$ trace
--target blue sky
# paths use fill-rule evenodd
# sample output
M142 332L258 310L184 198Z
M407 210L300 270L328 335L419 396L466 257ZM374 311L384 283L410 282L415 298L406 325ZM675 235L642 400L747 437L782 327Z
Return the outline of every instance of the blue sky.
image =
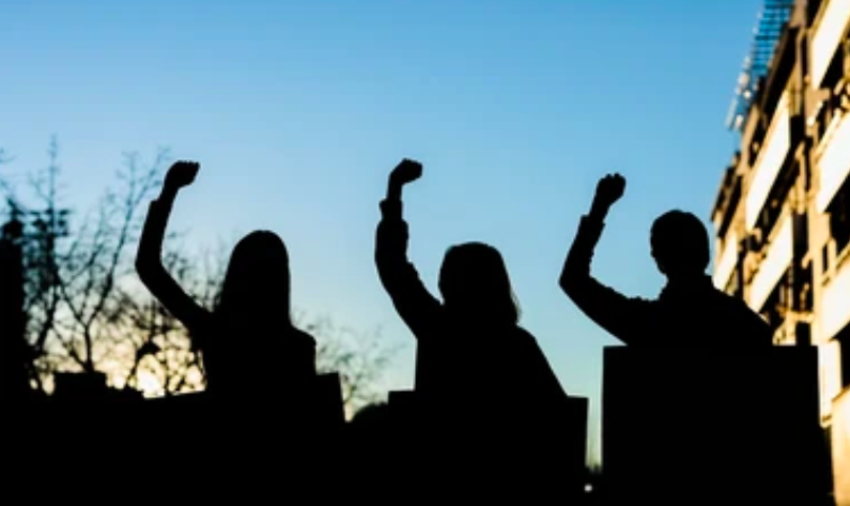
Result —
M649 257L648 230L654 216L675 207L691 210L706 220L725 166L737 143L723 124L741 62L749 46L759 2L755 0L690 1L574 0L288 1L165 1L127 2L7 0L0 5L0 144L17 158L4 172L22 172L45 164L49 136L58 135L70 202L90 206L121 161L121 151L134 150L150 158L157 146L170 146L174 156L201 161L199 181L178 200L172 227L189 230L191 245L211 247L259 227L281 233L291 250L294 304L313 314L329 314L340 324L367 330L382 326L385 339L408 344L389 373L388 388L408 388L412 381L414 343L379 285L372 259L373 236L388 171L405 155L424 162L425 177L405 193L412 236L410 254L427 284L436 290L437 269L448 245L475 239L495 244L505 256L524 314L522 324L534 333L568 392L591 397L593 424L598 419L602 348L617 342L587 320L557 288L557 275L580 216L590 203L597 178L617 170L628 178L627 195L613 211L593 267L597 277L631 295L655 296L664 283Z

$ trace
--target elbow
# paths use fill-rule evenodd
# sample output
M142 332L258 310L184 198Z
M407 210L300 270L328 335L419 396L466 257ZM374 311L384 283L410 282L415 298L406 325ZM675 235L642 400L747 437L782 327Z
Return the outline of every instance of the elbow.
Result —
M559 286L570 298L574 299L577 293L584 290L590 277L590 269L589 262L571 250L564 263L559 280Z
M580 279L567 265L562 272L559 279L559 286L564 293L572 299L577 290L580 283Z
M148 265L141 257L137 257L134 264L136 272L143 281L148 275L149 269Z
M135 259L135 263L134 264L136 272L138 273L140 277L144 277L150 272L151 268L151 263L146 257L143 251L139 251Z
M135 269L143 284L150 285L151 281L160 273L161 267L156 261L149 258L145 255L138 255L135 261Z

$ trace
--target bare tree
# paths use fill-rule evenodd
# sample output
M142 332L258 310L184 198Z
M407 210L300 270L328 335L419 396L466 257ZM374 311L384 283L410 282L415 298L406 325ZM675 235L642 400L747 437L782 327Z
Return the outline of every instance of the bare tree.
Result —
M30 206L24 206L12 185L0 178L0 188L6 195L9 214L26 217L26 250L28 334L38 372L36 380L42 382L58 371L105 372L117 387L129 386L152 395L166 395L202 390L205 385L202 363L184 326L166 311L138 282L132 258L141 230L144 206L155 194L169 157L167 149L158 151L150 163L145 164L137 154L127 154L117 176L120 186L108 189L94 211L82 216L72 215L61 199L57 143L54 138L50 145L48 166L31 177L27 186L32 194ZM378 331L371 336L335 326L329 317L308 320L302 313L296 322L319 339L318 362L319 370L340 372L344 401L349 415L359 407L379 399L378 383L396 350L385 346ZM228 259L223 247L200 258L188 257L179 243L179 234L170 234L166 240L164 264L179 283L205 307L212 309L220 292ZM0 150L0 160L8 158Z
M26 236L25 247L27 307L30 326L28 330L30 343L40 372L38 381L58 370L76 370L93 374L98 368L99 358L128 330L117 324L122 320L123 302L121 287L132 279L127 260L127 252L139 238L139 209L156 187L167 157L167 150L160 150L150 165L144 165L137 154L126 154L122 168L116 173L121 184L118 189L108 189L94 212L83 217L71 235L71 211L62 205L59 184L58 146L54 138L48 151L50 163L46 169L34 172L29 181L33 204L25 207L10 183L4 185L11 214L25 217Z
M320 372L339 372L343 397L347 417L351 417L360 409L367 405L381 401L385 397L380 389L383 376L395 355L399 351L398 347L387 345L381 334L380 329L370 333L365 333L346 327L337 327L331 318L324 316L309 321L302 316L298 319L303 321L303 328L315 336L318 342L317 357L318 362L317 366Z
M176 394L202 390L206 384L201 358L192 346L192 341L187 329L160 304L148 294L143 296L136 291L123 294L129 326L134 329L121 352L128 366L125 383L150 394L168 396ZM212 309L218 296L223 278L224 263L221 251L215 254L208 252L202 256L203 263L184 255L178 245L174 244L177 236L173 235L168 238L169 245L164 255L164 265L186 291L194 297L202 306Z

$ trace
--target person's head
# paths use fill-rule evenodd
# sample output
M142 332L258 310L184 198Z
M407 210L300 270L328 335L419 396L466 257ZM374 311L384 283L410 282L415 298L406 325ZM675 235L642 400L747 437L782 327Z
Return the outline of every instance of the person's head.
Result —
M651 241L652 255L660 271L672 280L679 279L691 278L703 275L709 264L710 247L708 231L702 222L693 214L677 210L666 212L654 221L651 231Z
M484 318L494 323L509 324L517 324L519 319L519 310L513 293L509 276L501 254L493 247L482 243L472 242L451 247L445 254L440 273L439 286L446 308L452 313L479 319Z
M241 325L249 326L253 323L260 323L275 321L285 325L290 325L290 282L289 259L287 248L279 236L269 231L255 231L242 238L234 249L230 258L221 291L217 310L228 318L237 319Z

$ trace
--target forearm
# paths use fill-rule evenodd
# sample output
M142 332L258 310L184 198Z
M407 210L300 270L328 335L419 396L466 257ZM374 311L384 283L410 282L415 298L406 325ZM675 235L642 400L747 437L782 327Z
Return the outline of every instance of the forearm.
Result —
M592 204L590 210L586 216L591 220L596 223L603 224L608 214L610 207L606 204L602 203L595 199Z
M560 279L561 287L570 294L590 279L591 265L594 252L604 227L604 216L599 209L591 209L590 213L582 217L577 232L564 263Z
M404 222L385 218L379 225L376 235L375 250L375 260L381 282L388 291L393 292L396 285L403 284L402 280L409 274L410 267L407 257L407 246L406 227Z
M402 185L392 180L390 180L387 187L386 200L391 201L401 201L402 195Z
M168 221L176 194L174 190L163 189L159 197L150 204L140 240L136 264L141 276L154 276L162 269L161 258L161 253Z

